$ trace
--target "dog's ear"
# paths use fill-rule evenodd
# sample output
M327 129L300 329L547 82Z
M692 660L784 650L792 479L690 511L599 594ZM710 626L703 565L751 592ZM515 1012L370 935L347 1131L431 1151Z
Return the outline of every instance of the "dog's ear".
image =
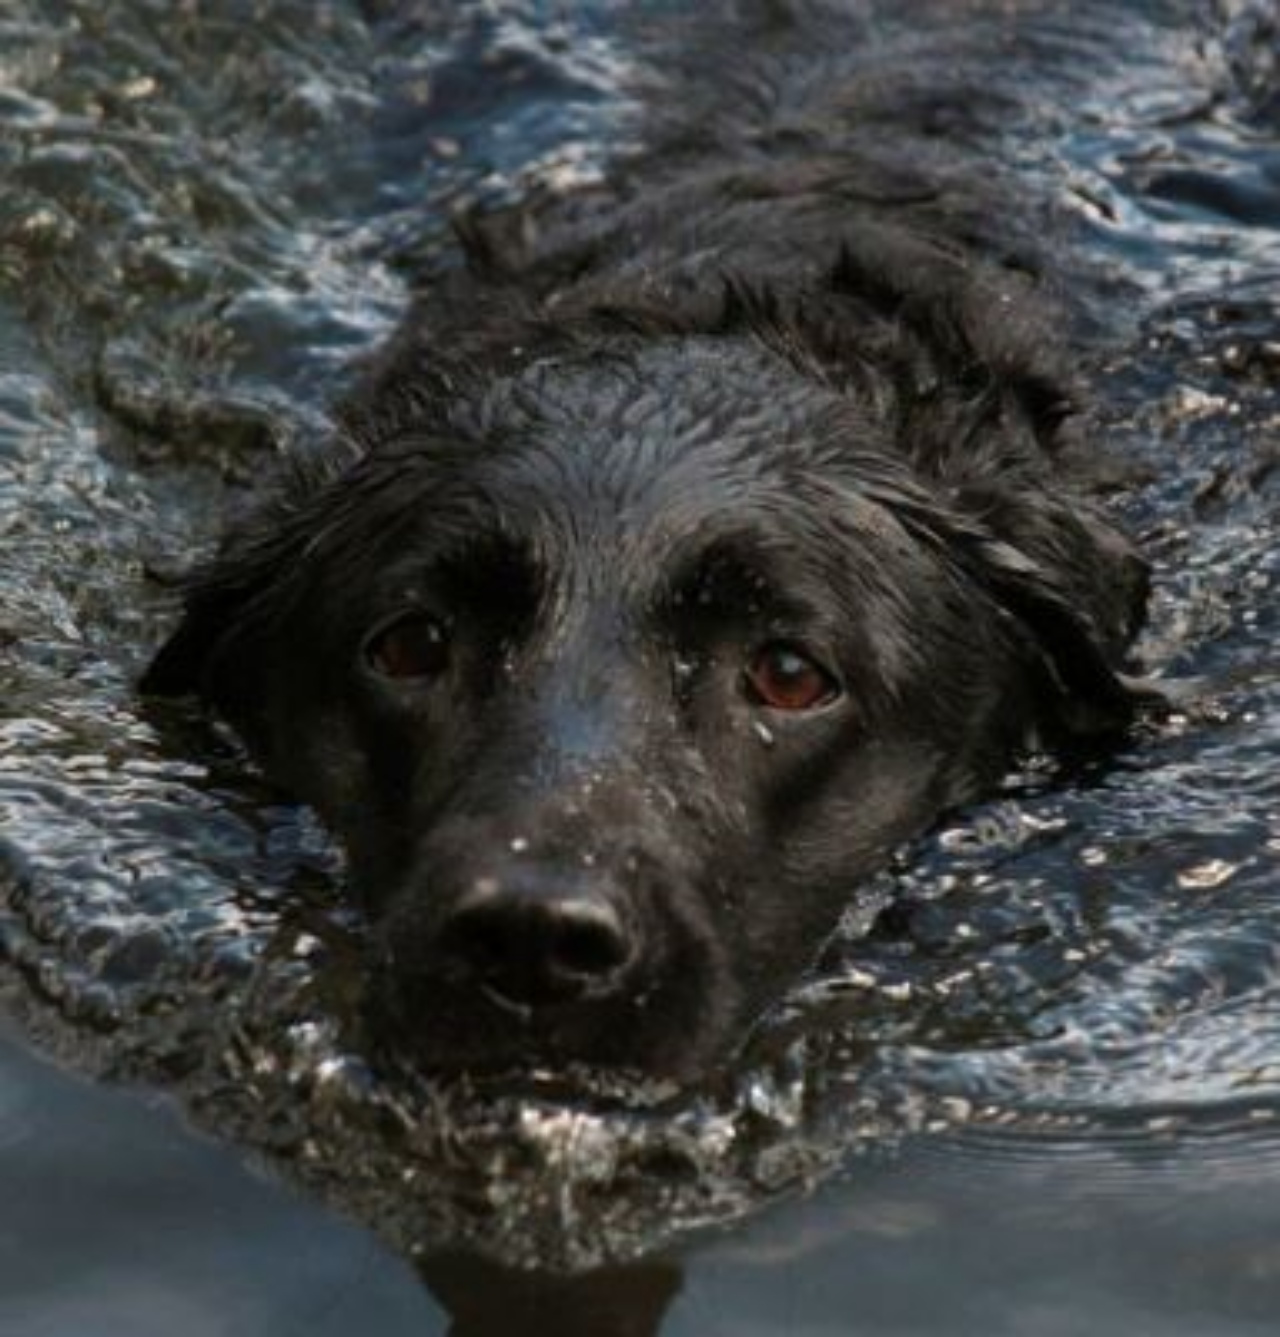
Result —
M947 505L899 495L894 508L900 519L964 582L981 593L1027 649L1040 673L1040 726L1051 742L1120 732L1160 696L1123 672L1127 651L1143 619L1149 588L1149 568L1129 542L1086 502L1074 495L1057 500L1033 489L1001 490L998 486L955 493Z
M180 621L141 675L138 686L143 695L162 697L198 696L208 704L222 705L220 698L225 695L224 669L229 658L246 659L243 649L247 631L253 622L252 611L261 593L271 587L272 571L266 568L236 582L228 581L224 567L215 567L206 578L198 578L189 584Z
M1043 725L1056 736L1079 737L1116 732L1131 723L1145 696L1122 670L1126 652L1141 620L1149 584L1147 566L1116 532L1099 520L1060 516L1041 542L1017 541L1026 535L1001 536L997 527L965 549L966 572L1022 630L1044 668Z
M895 508L902 519L1011 621L1044 670L1045 731L1076 737L1117 730L1149 696L1122 673L1123 660L1144 616L1150 581L1146 563L1088 495L1101 481L1103 456L1081 439L1074 372L1062 360L1053 323L1067 318L1034 281L1019 273L964 263L954 255L879 229L866 229L846 245L831 275L832 285L891 319L878 351L897 388L898 437L922 487L919 494L899 496Z
M962 532L956 550L967 574L1022 631L1044 669L1043 726L1058 737L1083 737L1123 730L1152 695L1122 671L1127 652L1144 618L1150 583L1148 566L1129 542L1081 497L1052 498L1033 489L1013 494L990 488L963 492L956 499Z
M224 632L234 619L234 603L230 599L221 604L189 597L180 622L152 659L139 680L138 688L144 695L166 697L201 695L206 678L206 669Z
M316 547L331 516L327 507L334 485L363 454L358 442L337 432L330 440L306 455L287 455L276 462L262 494L244 510L231 518L217 555L178 583L183 593L183 616L139 680L140 692L163 698L197 694L211 704L222 705L213 689L216 671L231 654L241 659L251 632L282 611L306 550Z
M195 696L225 713L235 713L236 700L245 694L245 679L252 676L261 629L282 611L288 600L291 574L296 570L300 547L288 525L277 528L258 517L251 524L232 531L216 559L184 582L184 607L180 621L141 676L138 688L143 694L162 697Z

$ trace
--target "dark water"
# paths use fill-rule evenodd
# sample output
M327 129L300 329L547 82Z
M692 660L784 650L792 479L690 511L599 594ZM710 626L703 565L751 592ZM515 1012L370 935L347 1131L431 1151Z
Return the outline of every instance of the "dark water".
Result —
M637 133L637 95L673 21L655 5L290 3L286 0L8 0L0 14L0 989L11 1023L0 1053L0 1335L448 1331L575 1333L1249 1334L1273 1330L1280 1297L1280 278L1280 12L1274 3L1131 3L1058 21L1070 105L1049 94L1000 152L1062 203L1112 339L1097 373L1113 448L1151 476L1123 505L1160 569L1145 656L1160 676L1192 685L1185 710L1095 767L1067 778L1035 767L912 850L867 899L896 906L867 938L864 912L735 1072L710 1091L436 1089L371 1073L347 1035L360 926L341 907L337 860L310 819L249 778L229 743L187 719L141 715L129 683L173 608L164 581L287 447L305 449L350 360L391 327L412 281L447 255L450 209L589 182ZM527 1268L610 1266L567 1282L467 1257L473 1246ZM23 1048L131 1085L124 1093L63 1076Z

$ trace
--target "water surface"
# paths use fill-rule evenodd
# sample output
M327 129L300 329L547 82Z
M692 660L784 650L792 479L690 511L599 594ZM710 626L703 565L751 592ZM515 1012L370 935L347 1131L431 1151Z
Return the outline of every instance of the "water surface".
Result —
M414 279L448 260L450 211L589 183L639 134L641 93L674 20L658 5L425 4L11 0L0 17L0 994L14 1023L0 1054L0 1178L12 1207L0 1208L0 1334L379 1332L505 1331L535 1308L548 1332L1260 1333L1277 1309L1280 1081L1280 728L1276 585L1280 574L1280 17L1273 3L1120 5L1124 41L1102 42L1096 4L1060 21L1070 108L1048 96L1000 151L1057 200L1107 336L1095 370L1109 443L1149 479L1118 503L1158 564L1156 612L1142 652L1155 674L1190 685L1185 710L1069 776L1039 764L911 850L869 890L825 963L714 1090L444 1089L371 1071L348 1027L361 926L342 904L338 860L312 819L250 776L231 742L180 712L143 713L130 682L172 614L171 577L287 449L306 450L353 360L391 329ZM127 1095L70 1078L28 1056L26 1046L80 1073L131 1083ZM526 1276L468 1256L473 1246L537 1273ZM546 1268L614 1268L556 1282Z

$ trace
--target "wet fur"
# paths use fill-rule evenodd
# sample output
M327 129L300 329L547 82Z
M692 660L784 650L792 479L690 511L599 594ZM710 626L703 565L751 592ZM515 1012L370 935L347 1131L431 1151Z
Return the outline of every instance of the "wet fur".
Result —
M185 617L144 678L144 691L197 694L236 727L268 770L320 810L350 851L352 885L371 917L370 1016L378 1034L427 1065L475 1067L576 1058L686 1073L714 1060L807 967L865 875L945 809L982 793L1020 751L1123 730L1135 706L1121 663L1144 615L1146 567L1089 493L1102 456L1084 436L1070 346L1033 236L1044 216L984 157L986 126L1006 115L988 38L1005 30L979 7L933 47L905 42L900 67L845 40L848 14L772 10L748 45L764 52L706 107L667 120L604 187L459 222L460 263L434 279L338 413L331 449L236 531L188 591ZM448 909L481 880L563 886L618 907L641 949L623 984L606 996L516 1017L477 993L439 951ZM372 625L409 599L448 611L461 650L449 682L413 696L367 681L358 653ZM819 645L846 688L839 711L774 718L742 699L741 664L753 645L781 635ZM1038 59L1039 28L1027 21L1023 58Z

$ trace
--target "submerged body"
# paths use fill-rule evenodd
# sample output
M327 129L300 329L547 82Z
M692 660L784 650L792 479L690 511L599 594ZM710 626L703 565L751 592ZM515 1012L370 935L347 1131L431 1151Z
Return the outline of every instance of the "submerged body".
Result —
M186 617L145 678L147 691L197 693L236 727L269 772L318 809L349 850L351 883L370 917L369 1015L379 1035L426 1066L481 1068L576 1060L687 1074L715 1061L811 962L864 878L901 842L994 781L1018 750L1123 728L1134 700L1118 669L1144 614L1146 568L1087 493L1098 456L1080 431L1069 350L1033 234L1040 205L985 163L1005 63L1047 61L1038 15L976 5L940 25L935 47L899 43L897 67L868 45L852 9L779 16L756 64L718 82L675 74L679 109L603 188L462 225L463 260L428 288L340 412L329 460L238 530L189 593Z

